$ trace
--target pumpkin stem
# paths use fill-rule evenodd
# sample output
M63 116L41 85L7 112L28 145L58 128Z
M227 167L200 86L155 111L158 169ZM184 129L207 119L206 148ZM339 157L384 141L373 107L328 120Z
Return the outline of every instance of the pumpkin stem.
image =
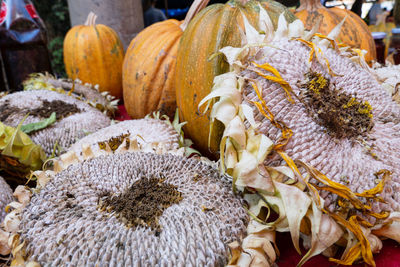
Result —
M96 24L97 15L93 12L91 11L88 15L87 19L85 23L86 26L95 26Z
M307 10L308 12L312 12L318 10L316 9L325 8L321 3L320 0L300 0L300 5L296 12L303 10Z
M195 0L191 6L184 20L184 21L180 26L183 32L195 15L201 11L204 7L206 7L209 1L210 0Z

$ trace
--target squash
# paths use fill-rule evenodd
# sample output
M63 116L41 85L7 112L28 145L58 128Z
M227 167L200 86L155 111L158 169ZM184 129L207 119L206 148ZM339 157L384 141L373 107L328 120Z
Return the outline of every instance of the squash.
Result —
M188 26L182 37L178 54L175 75L175 80L177 103L182 120L188 122L184 127L184 131L193 141L197 149L209 156L216 155L219 147L220 138L222 135L223 128L217 125L213 128L209 139L209 126L210 124L209 113L203 114L198 110L198 105L201 100L210 93L214 77L229 70L229 66L225 61L224 57L216 54L218 50L226 46L241 46L241 40L242 34L236 25L243 25L242 17L242 13L246 15L250 23L256 26L259 15L260 5L267 10L275 28L277 27L278 18L281 13L285 13L285 18L290 22L294 21L296 18L286 7L274 1L268 0L232 0L224 4L217 4L211 5L200 12L192 21Z
M109 27L104 25L95 23L97 16L91 12L88 16L85 25L78 25L69 30L64 41L64 61L66 70L68 77L74 80L77 79L81 80L83 83L98 84L100 91L107 91L112 95L119 98L122 96L122 66L124 55L124 50L120 39L115 31Z
M209 0L196 0L192 5L184 21L179 21L172 19L156 23L148 27L141 32L133 39L128 48L123 65L123 95L125 106L129 115L133 118L142 118L146 115L155 111L159 111L163 114L173 117L176 109L175 88L173 79L175 70L176 56L180 39L185 29L192 18L202 9L206 6Z
M370 64L372 60L376 60L376 50L374 40L366 23L356 14L348 10L335 7L331 8L327 8L322 5L319 0L300 0L300 7L296 10L295 15L302 20L307 30L311 30L314 25L320 21L320 26L317 32L326 35L338 24L346 17L346 19L337 40L338 42L346 44L354 48L359 48L368 51L365 57L366 61Z

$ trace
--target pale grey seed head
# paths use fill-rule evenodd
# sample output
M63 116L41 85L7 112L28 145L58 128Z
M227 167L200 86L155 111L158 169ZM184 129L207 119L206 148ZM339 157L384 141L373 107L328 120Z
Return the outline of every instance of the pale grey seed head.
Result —
M65 103L75 105L80 111L71 115L64 117L48 127L30 134L32 141L37 144L41 145L48 156L51 155L56 144L61 148L58 152L65 150L78 140L88 134L110 125L111 121L107 116L89 105L70 96L47 90L35 90L31 91L23 91L10 94L0 99L0 107L6 105L7 102L9 106L18 108L22 111L7 114L2 122L15 128L30 111L43 106L43 101L61 101ZM45 118L29 115L26 119L23 124L38 122ZM0 115L3 116L4 112Z
M166 149L170 150L179 148L179 137L176 131L172 126L161 120L146 118L145 119L131 120L123 121L99 130L81 139L70 147L69 151L74 151L78 157L81 157L82 149L85 145L89 145L94 154L99 150L99 142L108 142L113 138L117 138L124 134L129 139L136 139L139 145L154 144L161 143L165 145Z
M290 103L284 90L279 84L265 79L250 70L243 71L241 75L257 80L261 86L263 98L277 121L285 123L294 133L284 150L295 160L301 160L313 166L334 181L347 185L354 191L360 193L365 190L375 187L378 181L374 174L379 170L386 169L393 172L392 179L387 184L381 195L388 204L379 203L373 207L374 211L379 212L383 210L400 211L400 161L400 108L382 88L370 72L330 48L322 50L323 55L328 61L335 75L330 74L327 67L323 67L314 59L310 69L309 63L310 48L295 40L282 39L278 41L274 41L257 54L257 59L251 59L260 64L267 62L279 72L284 80L288 82L296 95L300 95L301 85L310 71L319 73L330 80L330 87L339 91L353 96L361 102L368 101L372 107L373 127L364 137L346 138L336 138L328 134L327 128L315 122L314 115L307 107L292 95L295 103ZM277 128L254 107L255 120L263 123L259 130L275 142L281 137L281 131ZM249 82L244 88L243 97L247 104L254 106L250 101L260 101ZM334 210L336 198L326 192L322 192L322 196L326 199L325 205ZM277 155L267 160L266 165L281 165L283 160ZM320 61L325 62L322 56Z
M0 225L6 215L5 208L7 205L13 201L13 192L9 185L8 184L4 179L4 178L0 176Z
M217 170L197 160L167 154L159 155L152 153L137 152L97 157L69 167L56 175L39 194L33 196L30 203L23 212L21 224L22 237L27 243L27 252L31 260L37 261L44 266L224 266L227 262L229 253L227 245L231 242L240 239L245 233L248 217L240 199L234 195L226 176L221 176ZM158 237L151 228L144 226L128 227L113 214L99 210L99 199L106 193L120 195L140 179L163 178L164 182L175 186L183 198L179 203L168 207L159 218L161 229Z

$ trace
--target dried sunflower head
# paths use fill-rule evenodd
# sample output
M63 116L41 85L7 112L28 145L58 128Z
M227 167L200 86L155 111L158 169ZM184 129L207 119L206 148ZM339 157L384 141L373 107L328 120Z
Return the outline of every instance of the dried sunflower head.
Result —
M54 150L57 154L68 148L72 144L89 133L110 125L111 121L106 115L84 103L69 96L50 91L42 90L36 90L34 91L26 91L10 94L0 99L0 121L7 125L16 126L28 115L22 124L36 123L48 119L54 112L56 119L54 123L42 129L29 133L33 142L42 146L47 155L52 155Z
M96 108L112 117L117 109L117 105L119 100L114 97L107 92L99 92L98 86L94 86L89 84L84 84L79 80L73 81L69 79L57 79L49 74L34 73L29 76L31 77L24 82L24 90L49 90L65 94L71 95L78 99L83 101Z
M171 124L159 119L145 118L147 119L129 120L120 122L99 130L79 140L68 149L67 153L63 154L60 158L55 160L55 169L58 170L62 169L73 163L97 156L134 150L148 150L152 151L157 149L163 152L171 150L177 150L179 146L178 134Z
M3 220L6 214L5 208L7 204L8 204L13 201L13 194L12 190L3 177L0 176L0 225Z
M225 127L220 147L222 168L233 176L235 188L245 192L254 222L260 224L249 231L253 238L261 238L266 230L290 231L295 246L299 253L299 237L301 231L310 249L300 264L311 256L318 254L344 238L348 243L341 260L330 259L336 263L350 264L361 258L368 264L374 265L372 252L379 251L381 243L371 230L383 227L391 228L391 238L400 239L394 232L398 226L390 227L392 221L399 220L400 196L397 192L400 188L399 152L400 108L382 88L366 65L361 51L353 50L335 42L334 37L340 29L340 25L328 36L304 31L304 25L298 20L290 24L280 15L278 29L274 31L268 14L260 7L259 26L263 33L257 32L244 17L247 45L239 48L228 47L221 49L231 67L231 72L215 77L213 91L201 102L200 106L217 98L212 108L212 119L221 121ZM265 248L261 245L254 247L243 244L243 250L252 257ZM280 215L276 221L267 223L270 213L265 213L262 209L273 210ZM231 114L224 114L224 110L231 110Z
M27 244L26 250L29 260L34 260L45 266L69 265L74 266L107 266L111 265L130 266L224 266L228 259L228 243L239 239L244 233L248 218L240 199L232 195L230 183L212 167L197 160L184 158L168 154L159 155L152 153L137 152L97 157L71 166L59 173L37 194L32 197L31 201L21 214L21 237Z
M334 181L348 186L353 192L360 193L377 185L380 179L376 174L381 170L388 170L393 173L391 181L387 182L381 196L388 204L376 203L373 208L375 212L400 210L400 195L394 193L400 189L400 161L397 155L400 151L398 144L400 140L400 108L382 89L379 84L368 71L333 49L321 47L321 63L316 59L309 62L311 48L300 41L283 38L269 44L280 49L268 47L260 49L258 58L249 59L249 68L239 74L246 79L242 94L244 103L253 107L255 121L261 124L258 130L277 144L282 140L282 131L273 124L278 122L291 130L293 134L283 149L294 160L300 160L313 166ZM286 92L282 85L267 78L273 75L265 66L272 66L290 86L291 92ZM325 205L332 211L338 208L338 199L328 192L324 192ZM266 117L251 103L265 101L265 105L274 116L274 122ZM277 154L266 159L267 166L279 166L283 161ZM261 99L254 88L255 83L260 91ZM325 60L330 63L327 67Z
M373 72L377 79L381 84L384 89L388 92L390 96L392 96L393 100L400 104L400 66L398 65L390 65L382 66L378 65L373 68Z

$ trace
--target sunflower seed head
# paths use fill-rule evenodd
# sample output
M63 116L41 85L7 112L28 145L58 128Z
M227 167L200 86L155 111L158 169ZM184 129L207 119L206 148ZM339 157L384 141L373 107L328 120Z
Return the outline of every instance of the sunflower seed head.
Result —
M3 177L0 176L0 225L6 215L6 213L5 209L6 205L13 201L13 194L12 190L8 184L6 182Z
M88 266L118 264L122 266L224 266L229 258L228 243L239 239L244 233L248 220L248 216L239 199L234 196L226 176L221 176L217 170L197 160L184 158L168 154L159 155L152 153L137 152L97 157L69 167L56 175L39 194L33 196L31 202L23 212L21 225L22 237L27 243L27 256L45 266L65 265ZM117 206L108 204L114 200L116 204L127 200L120 198L136 185L156 179L159 186L170 186L174 192L167 191L179 198L168 206L163 206L163 211L158 214L157 224L160 230L156 231L147 225L142 217L138 217L133 221L128 219L125 214L132 213L115 210ZM144 198L149 190L143 190Z
M63 107L55 109L56 115L59 113L60 117L55 123L41 130L31 133L30 136L33 142L42 146L47 155L51 155L56 147L56 154L65 150L79 139L85 136L85 132L93 132L107 126L111 123L109 118L94 108L72 97L51 91L41 90L35 90L31 91L26 91L10 94L0 99L0 107L9 107L5 110L16 109L13 113L4 111L0 114L3 118L4 123L11 126L16 127L27 114L31 112L36 111L42 108L52 108L48 103L57 103L62 106L63 102L67 106L75 107L74 113L64 113ZM43 114L41 109L35 116L29 115L24 122L24 124L38 122L45 118L39 116ZM64 111L71 110L69 108Z

